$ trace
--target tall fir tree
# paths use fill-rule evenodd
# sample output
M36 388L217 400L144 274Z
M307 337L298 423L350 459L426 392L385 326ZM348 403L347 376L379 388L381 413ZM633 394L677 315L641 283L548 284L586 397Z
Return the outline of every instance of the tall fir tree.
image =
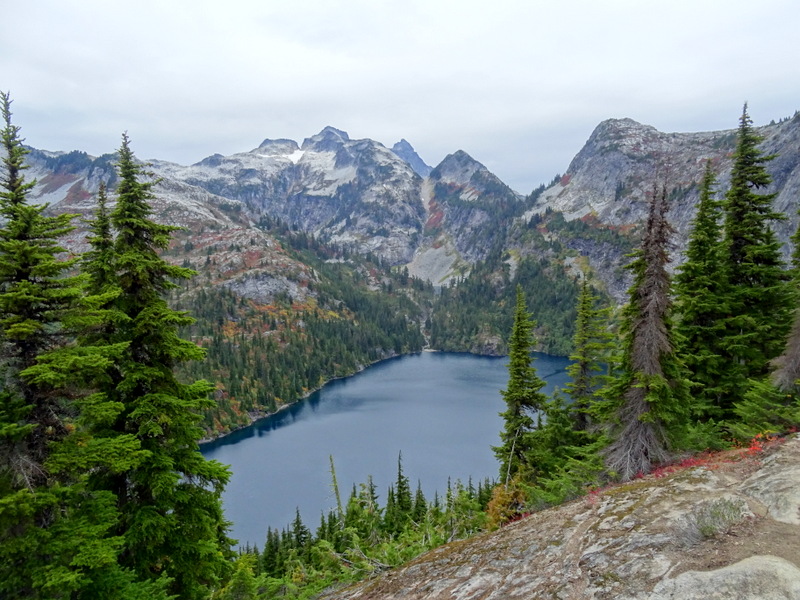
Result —
M76 278L66 276L76 261L59 259L58 255L64 252L57 239L72 230L71 222L75 215L63 214L53 217L44 215L47 205L31 205L26 198L36 181L26 182L24 178L26 149L19 135L20 128L11 123L10 95L4 92L0 97L4 127L0 134L4 153L3 164L5 168L0 195L0 214L5 222L0 231L0 334L0 368L4 394L9 398L5 408L15 410L16 433L9 431L4 435L3 464L12 468L14 481L33 488L45 482L47 478L43 465L48 455L50 443L63 438L66 433L63 422L67 409L59 399L25 380L21 373L35 365L39 355L64 345L70 334L65 323L74 313L83 293Z
M546 383L537 375L533 362L532 352L535 344L533 333L535 324L527 310L524 293L521 286L517 286L514 322L509 341L509 378L507 386L501 393L506 405L506 410L500 414L504 421L504 427L500 434L501 444L493 449L501 465L500 472L500 480L507 483L519 473L523 474L529 467L525 458L528 448L527 437L536 424L531 413L544 410L547 400L546 395L540 391Z
M2 378L0 386L0 596L19 598L165 598L162 585L136 581L133 573L120 567L117 559L122 540L112 534L118 519L112 494L88 488L86 473L115 464L125 469L139 461L138 442L129 435L105 442L87 436L83 425L92 410L113 414L117 408L101 395L90 393L93 380L119 356L120 346L97 347L76 343L75 338L84 330L101 322L104 314L96 309L101 300L87 295L82 277L68 275L76 261L60 259L59 237L70 230L73 215L46 216L47 205L31 205L26 198L35 182L24 182L25 150L17 127L11 123L10 95L0 92L0 106L4 123L1 136L4 153L0 211L5 221L0 230L0 363Z
M634 280L629 292L629 301L624 309L621 330L623 341L622 359L614 381L607 389L610 424L611 443L604 450L607 469L626 481L640 473L648 473L652 466L668 458L670 449L680 437L688 420L690 403L685 369L675 352L671 319L670 278L666 267L669 261L668 246L672 228L667 220L667 192L665 184L660 190L654 187L641 248L633 254L634 260L627 266L634 273Z
M795 298L795 305L792 327L781 354L771 362L771 373L766 377L750 380L744 398L733 405L737 419L729 424L728 428L739 439L749 439L761 433L781 433L800 426L800 305L800 225L792 237L793 249L790 281Z
M775 157L765 155L758 147L761 139L754 130L745 104L740 120L730 186L723 203L724 214L723 267L729 288L726 292L728 315L724 320L725 333L722 348L725 370L720 376L718 408L724 419L732 417L732 407L743 398L750 378L763 378L769 370L769 361L781 353L791 324L794 299L780 251L780 244L771 226L772 222L784 219L784 215L773 210L772 205L775 194L763 192L772 181L764 165Z
M573 351L570 357L571 362L566 371L570 376L570 381L565 387L565 391L572 401L571 411L575 429L582 431L588 430L591 422L591 408L599 398L598 393L607 381L607 374L613 343L613 336L609 329L609 318L610 308L601 308L597 306L599 298L593 292L588 280L584 276L578 299L575 333L573 339Z
M115 271L114 242L107 204L107 190L105 184L101 182L97 197L97 208L92 219L86 221L89 230L87 238L90 248L82 257L83 270L89 277L89 289L94 293L101 293L116 287Z
M228 571L231 541L227 536L227 524L223 517L220 496L229 477L228 469L215 461L208 461L199 453L198 442L204 434L199 426L202 410L214 406L209 394L213 387L205 381L182 383L175 376L175 367L184 362L203 359L203 349L178 335L178 329L193 322L187 314L170 309L163 295L177 285L173 280L188 279L195 272L168 263L159 256L159 251L168 247L174 227L158 224L152 220L153 181L144 181L146 174L135 160L127 135L123 135L118 164L117 204L109 218L116 235L111 263L115 267L111 283L120 290L113 307L124 316L109 332L111 342L127 344L125 354L107 376L103 390L124 408L116 419L98 428L97 435L112 437L129 434L137 438L148 457L137 466L119 475L105 474L96 478L95 485L113 491L118 500L125 543L122 560L142 578L157 580L164 575L171 578L170 591L184 599L203 599ZM86 265L89 273L100 273L96 265ZM95 238L105 239L98 224Z
M679 346L679 351L689 372L690 379L696 384L693 393L700 418L720 417L719 409L723 392L720 386L721 375L725 370L726 359L720 347L725 333L724 319L729 313L726 272L721 266L723 262L722 246L721 205L714 197L715 176L708 160L701 185L697 211L693 221L686 252L686 260L678 269L674 284L674 291L678 318L675 329Z

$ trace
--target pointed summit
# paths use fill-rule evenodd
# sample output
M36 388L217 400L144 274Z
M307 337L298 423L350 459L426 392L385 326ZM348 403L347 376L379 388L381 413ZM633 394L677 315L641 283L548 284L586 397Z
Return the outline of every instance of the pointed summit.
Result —
M341 147L343 143L350 141L348 134L343 131L327 125L321 132L311 137L304 140L302 146L302 150L331 151L336 151Z
M406 162L416 173L422 177L427 177L433 169L423 161L409 142L402 138L399 142L395 143L391 149L393 153Z
M446 156L438 166L434 168L431 177L442 181L461 184L465 184L469 183L473 175L477 172L488 172L485 166L473 158L463 150L459 150Z

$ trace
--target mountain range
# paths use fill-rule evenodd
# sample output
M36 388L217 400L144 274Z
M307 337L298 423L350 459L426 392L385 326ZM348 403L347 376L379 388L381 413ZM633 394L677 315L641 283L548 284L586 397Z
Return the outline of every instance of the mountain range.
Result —
M289 291L291 275L274 255L277 245L257 226L264 217L278 219L321 240L363 255L372 254L389 266L406 266L411 274L441 285L463 276L494 249L529 251L515 241L534 216L558 211L566 222L580 220L596 231L608 230L626 236L644 220L648 193L656 182L666 182L670 190L670 220L676 229L675 258L679 263L698 196L698 186L706 160L711 160L718 177L720 194L728 187L736 130L695 133L664 133L629 119L612 119L600 123L561 176L527 196L514 191L478 161L459 149L434 168L427 166L405 139L390 148L370 139L351 140L346 132L330 127L300 142L268 139L252 150L227 156L214 154L189 167L155 159L149 167L159 179L156 207L160 220L185 227L194 247L202 250L212 239L216 246L248 243L248 252L259 254L258 264L273 264ZM82 152L52 152L33 150L29 158L38 184L32 195L38 201L51 203L54 210L89 214L101 180L114 188L113 154L94 158ZM800 115L759 128L765 153L777 156L766 165L774 181L769 191L777 193L775 208L789 217L774 226L784 242L796 227L797 200L800 195ZM563 242L575 256L582 256L611 294L621 300L624 284L616 267L625 259L602 244L549 231L550 238ZM244 277L264 280L272 275L270 269L253 269L254 259L225 255L216 258L224 281L228 271L253 271ZM267 296L281 284L258 285L243 282L237 286L243 293ZM300 265L293 265L300 280L310 276ZM80 250L80 230L69 243Z

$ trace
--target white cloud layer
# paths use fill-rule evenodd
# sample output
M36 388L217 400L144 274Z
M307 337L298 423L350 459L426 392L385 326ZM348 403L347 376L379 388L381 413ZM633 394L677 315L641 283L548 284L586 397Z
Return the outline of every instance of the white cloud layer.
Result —
M597 124L608 117L630 117L668 132L734 128L745 100L757 125L791 115L800 107L800 4L793 0L651 0L476 1L472 0L230 0L224 2L205 0L39 0L5 6L0 24L0 88L13 93L15 120L32 146L54 150L80 149L98 155L118 148L121 131L129 131L136 155L188 164L216 152L226 154L251 149L267 138L304 139L328 124L347 131L353 138L370 137L390 146L404 136L432 166L454 150L463 149L523 194L563 171Z

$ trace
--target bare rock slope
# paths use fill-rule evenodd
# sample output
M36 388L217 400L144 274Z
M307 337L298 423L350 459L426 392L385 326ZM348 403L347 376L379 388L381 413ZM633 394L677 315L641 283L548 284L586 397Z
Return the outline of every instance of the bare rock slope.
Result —
M709 598L746 600L800 598L800 439L796 436L775 447L759 453L742 450L692 462L698 466L670 470L600 491L566 504L537 513L493 533L448 544L378 578L348 588L331 591L322 598L342 600L396 599L503 600L519 598L696 600Z

